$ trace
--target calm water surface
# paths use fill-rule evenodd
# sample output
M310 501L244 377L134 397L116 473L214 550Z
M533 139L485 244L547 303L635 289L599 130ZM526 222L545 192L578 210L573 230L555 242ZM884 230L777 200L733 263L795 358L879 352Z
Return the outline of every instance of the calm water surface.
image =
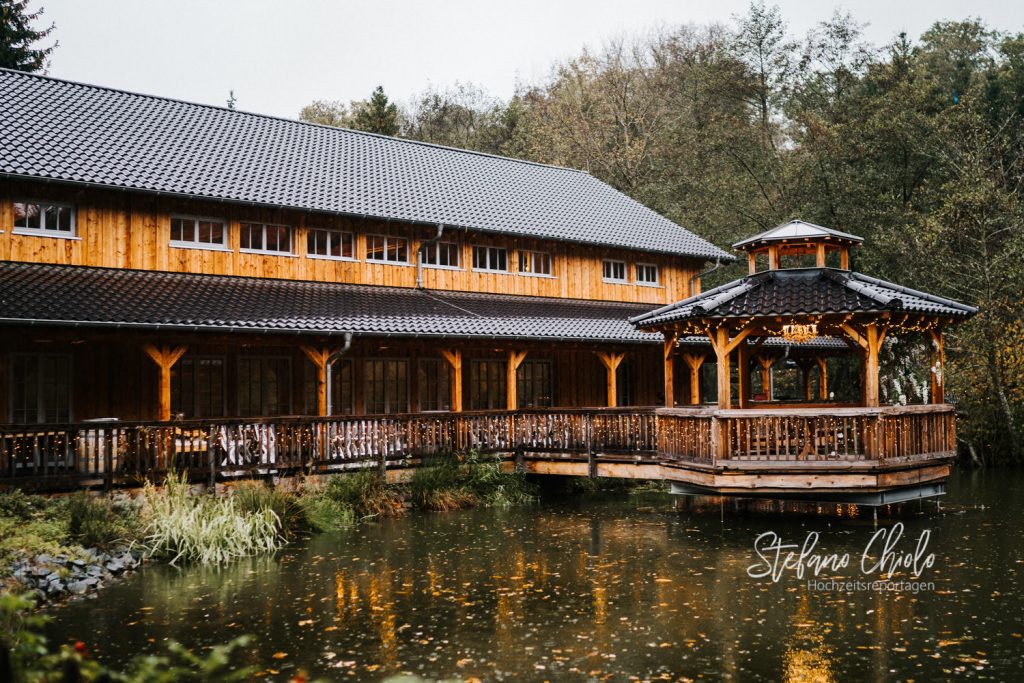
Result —
M153 567L89 599L54 609L50 635L55 641L84 640L98 658L116 665L171 638L196 648L219 643L246 632L257 636L259 646L248 658L267 680L285 680L298 669L332 680L378 680L406 672L426 679L541 680L707 679L762 680L939 680L962 675L995 680L1020 680L1024 664L1024 593L1020 589L1024 560L1021 474L994 473L957 475L942 506L912 504L878 519L879 529L905 524L902 552L912 552L922 530L930 529L934 564L918 579L935 585L919 593L815 590L789 572L778 581L749 578L747 569L758 561L753 542L762 532L775 531L785 542L802 544L809 531L820 532L819 553L850 553L850 566L820 575L848 580L877 578L861 574L860 558L875 529L872 516L847 507L797 511L766 504L740 505L700 499L678 506L669 495L542 503L529 508L420 515L363 525L355 531L317 536L274 557L247 561L220 570Z

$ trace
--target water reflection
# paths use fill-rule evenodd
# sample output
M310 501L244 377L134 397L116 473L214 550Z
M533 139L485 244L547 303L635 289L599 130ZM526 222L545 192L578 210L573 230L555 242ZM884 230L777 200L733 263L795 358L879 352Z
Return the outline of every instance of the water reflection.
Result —
M274 558L252 559L221 570L155 568L90 600L60 608L51 631L56 640L83 639L102 658L118 663L170 637L194 646L219 643L241 633L256 633L262 648L251 657L267 678L283 679L297 668L330 678L373 679L404 672L430 678L602 680L637 676L643 679L711 678L804 681L934 679L961 673L1004 680L1016 672L1023 653L1020 619L1024 601L1016 587L1024 557L1018 531L1023 517L1011 494L1022 477L1001 475L965 477L955 481L940 513L934 507L882 511L879 526L902 520L910 536L931 527L936 564L927 574L936 591L921 594L815 591L789 575L777 583L747 577L754 537L769 529L798 544L809 531L819 531L826 552L849 552L857 564L875 521L851 506L781 506L777 503L653 498L551 504L511 511L479 511L421 516L367 525L352 532L319 536ZM853 566L820 578L857 579L860 572Z

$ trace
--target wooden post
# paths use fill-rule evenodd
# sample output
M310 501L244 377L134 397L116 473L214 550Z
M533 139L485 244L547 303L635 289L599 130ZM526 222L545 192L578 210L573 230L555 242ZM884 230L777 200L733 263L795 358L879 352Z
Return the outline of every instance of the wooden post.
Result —
M713 348L716 354L718 365L718 408L723 409L731 408L731 376L730 355L733 350L742 343L751 332L752 328L746 327L730 340L728 328L723 325L708 333Z
M769 270L774 270L779 268L779 250L778 246L774 245L769 247L768 253L769 261Z
M752 252L748 254L748 272L751 276L756 273L756 254Z
M328 415L328 407L327 366L330 354L329 350L323 347L317 348L306 345L301 345L300 348L314 365L317 371L317 415L322 417Z
M768 402L773 399L773 394L771 384L771 369L775 361L774 357L761 355L757 359L760 366L762 389Z
M462 355L461 350L455 349L449 350L441 349L440 352L450 366L452 379L451 388L451 408L453 412L462 412L463 408L462 365Z
M819 399L822 401L828 401L827 369L827 363L825 358L821 356L816 358L819 374Z
M520 351L510 350L508 353L506 387L507 392L506 397L506 410L516 410L518 407L517 394L517 370L527 354L527 351Z
M818 268L822 268L826 267L826 258L825 243L818 243L816 251L816 265Z
M865 369L865 406L870 407L877 407L879 403L879 373L878 354L886 332L880 329L876 323L872 323L867 326L866 335L868 345Z
M684 354L683 357L689 368L689 378L690 382L689 403L692 405L699 405L701 401L700 390L700 369L705 359L705 354L702 353L698 354Z
M663 348L664 376L664 396L665 406L670 408L675 406L674 376L674 362L673 355L678 337L677 333L666 333Z
M607 388L607 407L617 407L617 369L621 363L624 357L625 353L595 352L604 365L606 369L607 378L606 382Z
M945 403L944 392L945 368L945 362L943 336L941 330L933 330L930 334L933 343L931 356L933 360L933 365L938 371L931 373L931 402L937 404L941 404Z
M741 408L747 408L749 403L750 393L750 375L749 377L748 347L746 342L739 344L737 351L739 406Z
M850 267L849 262L849 247L841 249L840 254L840 268L843 270L849 270Z
M187 350L187 346L179 346L173 347L166 345L161 347L151 344L147 344L143 347L145 352L157 365L160 371L158 411L158 419L162 421L169 421L171 417L171 370L174 365Z
M812 366L806 359L802 359L798 364L801 370L802 376L802 384L805 401L810 402L813 398L811 379L811 372Z

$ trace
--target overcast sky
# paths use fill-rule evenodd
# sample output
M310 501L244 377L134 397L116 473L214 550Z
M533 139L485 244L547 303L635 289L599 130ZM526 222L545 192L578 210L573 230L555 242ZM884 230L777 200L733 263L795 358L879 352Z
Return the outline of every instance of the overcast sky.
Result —
M401 0L344 1L294 0L34 0L32 7L45 6L47 20L56 22L60 48L53 54L50 75L221 106L233 88L240 109L294 118L301 107L315 99L362 100L380 83L392 97L405 101L428 85L447 86L457 81L474 83L503 98L513 93L516 83L543 81L553 63L575 55L584 45L599 46L606 38L688 23L728 22L748 6L747 0L684 1L680 0ZM841 4L808 0L777 0L793 34L800 37L840 6L868 25L865 36L874 43L884 43L903 30L915 37L936 20L981 16L992 28L1024 32L1024 3L1019 0L850 0Z

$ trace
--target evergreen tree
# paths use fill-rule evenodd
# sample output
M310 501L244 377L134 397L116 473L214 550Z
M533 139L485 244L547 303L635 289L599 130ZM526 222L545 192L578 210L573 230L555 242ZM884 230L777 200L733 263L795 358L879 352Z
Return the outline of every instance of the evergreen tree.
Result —
M396 104L390 102L383 90L382 86L378 86L374 91L369 102L363 103L355 114L352 120L353 127L358 130L392 136L397 135L399 131L398 108Z
M34 12L28 11L28 0L0 0L0 67L29 72L45 71L48 64L48 57L59 44L55 42L52 46L44 48L33 48L35 44L47 37L56 28L53 22L47 27L40 30L33 29L33 23L44 14L43 7Z

